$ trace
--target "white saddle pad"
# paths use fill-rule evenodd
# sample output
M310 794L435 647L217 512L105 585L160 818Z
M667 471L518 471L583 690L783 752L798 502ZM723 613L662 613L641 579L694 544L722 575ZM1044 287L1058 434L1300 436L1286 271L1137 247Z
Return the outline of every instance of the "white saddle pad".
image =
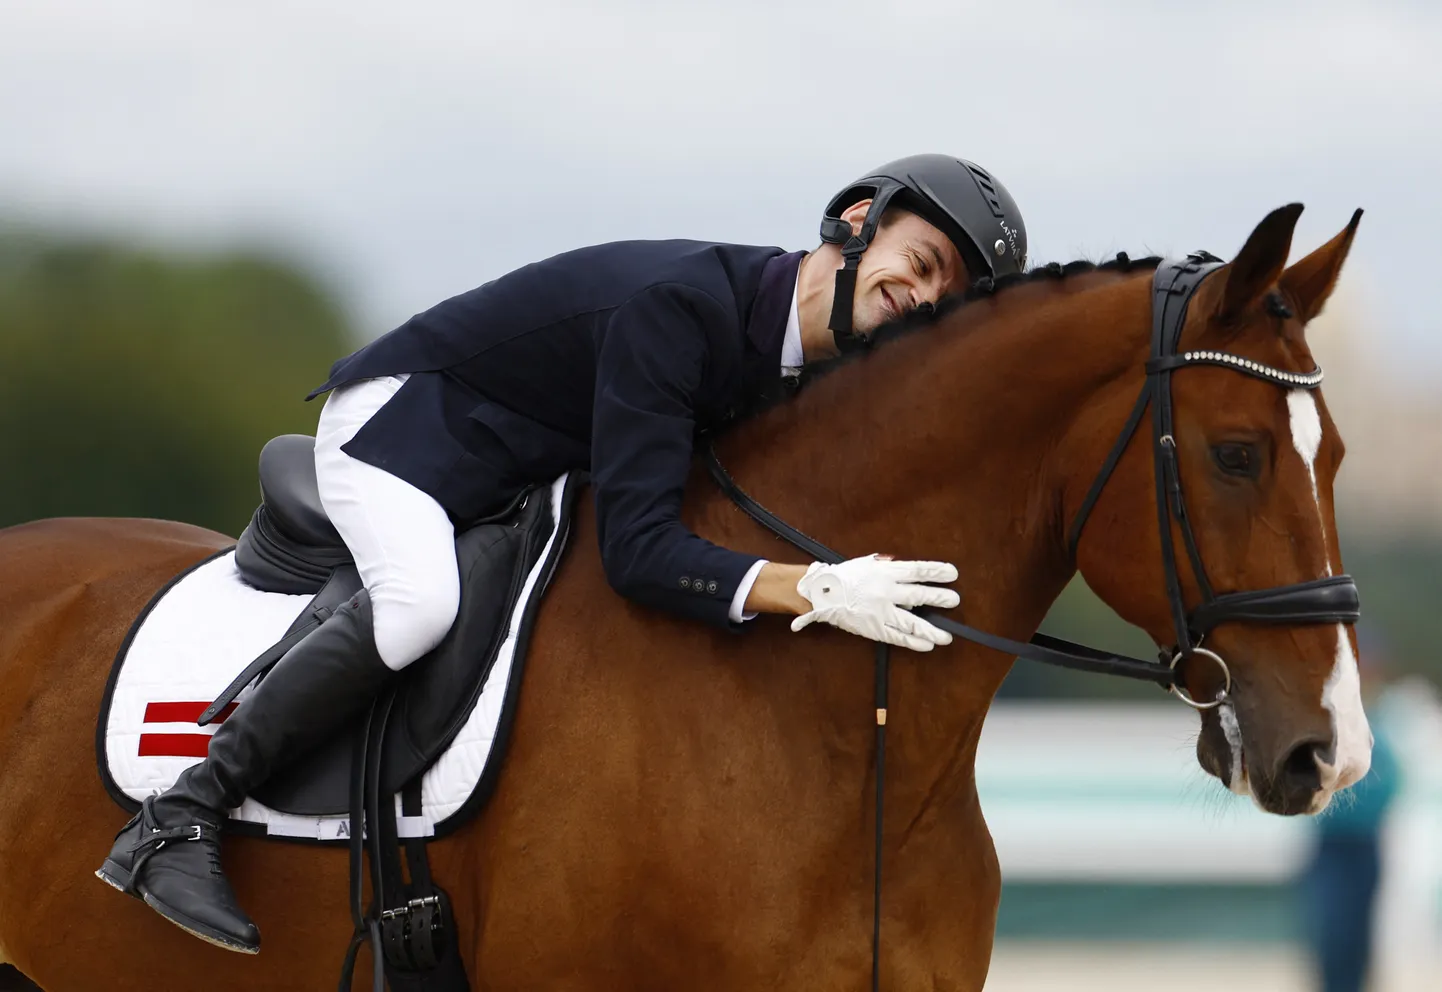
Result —
M235 565L233 551L228 551L191 570L163 592L137 626L113 674L104 721L101 772L111 790L138 802L170 787L183 770L203 758L215 725L197 727L196 718L246 665L281 638L312 597L259 591L243 582ZM448 748L422 777L420 816L401 816L400 795L396 795L398 831L401 836L429 836L466 803L486 773L511 678L520 674L515 655L527 604L542 593L564 543L567 528L561 526L566 475L552 486L552 512L555 525L545 548L528 575L508 625L508 633L470 717ZM349 821L345 815L317 817L286 814L249 799L230 813L231 819L260 826L270 835L338 842L349 840ZM242 703L252 689L246 688L236 700Z

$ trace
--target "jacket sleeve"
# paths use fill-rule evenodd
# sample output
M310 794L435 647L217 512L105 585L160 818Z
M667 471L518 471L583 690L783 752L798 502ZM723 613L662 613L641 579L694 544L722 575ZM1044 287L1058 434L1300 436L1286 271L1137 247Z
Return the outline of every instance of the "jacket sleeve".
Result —
M728 615L733 595L757 557L731 551L696 536L680 522L679 513L692 461L695 420L694 404L703 382L712 336L734 327L737 318L708 293L682 284L667 283L648 288L613 312L598 355L592 438L591 469L602 562L611 587L631 600L728 628L735 627Z

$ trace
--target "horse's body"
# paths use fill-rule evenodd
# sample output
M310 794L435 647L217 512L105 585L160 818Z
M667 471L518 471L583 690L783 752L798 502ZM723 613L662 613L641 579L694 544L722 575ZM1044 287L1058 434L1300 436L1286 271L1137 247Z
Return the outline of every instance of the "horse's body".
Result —
M870 650L860 641L810 664L777 646L737 652L730 637L679 623L662 631L646 652L611 658L604 645L643 634L645 614L619 608L587 546L582 544L557 576L550 607L597 637L558 636L550 616L536 631L523 702L501 786L484 816L431 848L434 871L452 897L477 988L838 988L858 983L869 968L870 894L868 771L870 760ZM138 903L121 901L94 884L87 866L123 819L96 778L91 717L128 621L169 576L228 541L195 528L128 521L53 521L0 532L0 556L45 555L50 579L5 600L3 743L0 788L0 948L47 990L92 989L98 960L106 961L107 989L322 988L332 981L349 932L345 852L227 837L226 868L267 934L264 952L253 960L226 954L192 939ZM970 775L982 706L974 717L949 728L956 765L920 822L907 829L909 856L887 867L887 961L965 978L958 988L980 987L1000 883ZM893 782L901 786L908 710L926 698L917 661L898 659L893 690ZM816 664L853 671L852 684L822 696ZM117 553L103 562L88 553L99 542ZM41 645L30 640L40 630L64 632ZM895 803L890 810L899 829L910 820ZM582 511L578 539L589 535L589 513ZM21 671L20 658L47 659Z
M474 989L865 989L872 962L873 646L832 629L793 634L779 618L759 618L739 637L627 605L605 585L590 510L582 505L572 546L546 599L532 644L511 746L495 797L477 819L431 847L434 874L452 898ZM1120 268L1031 282L953 312L938 328L908 334L734 431L719 447L734 476L781 515L847 554L886 553L957 562L963 614L971 625L1025 640L1073 573L1064 528L1129 406L1145 354L1151 271ZM226 870L266 937L256 958L228 954L194 939L91 877L123 819L95 775L93 724L110 663L131 620L166 579L230 541L189 526L147 521L55 520L0 532L0 953L50 991L330 987L349 933L345 851L227 837ZM985 713L1011 659L961 642L930 655L894 653L888 728L882 988L980 990L986 977L1000 886L999 868L975 791L974 758ZM1111 604L1147 624L1161 601L1155 550L1124 500L1104 498L1096 510L1098 531L1134 535L1125 555L1133 599ZM687 523L717 543L789 561L797 557L749 522L699 475L688 490ZM1144 443L1127 452L1113 485L1146 497L1150 467Z

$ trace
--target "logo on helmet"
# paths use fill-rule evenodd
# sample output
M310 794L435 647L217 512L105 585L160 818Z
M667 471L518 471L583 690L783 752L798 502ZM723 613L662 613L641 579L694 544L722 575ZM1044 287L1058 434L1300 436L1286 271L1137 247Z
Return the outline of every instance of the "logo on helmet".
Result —
M1021 264L1022 260L1018 243L1018 233L1017 229L1008 225L1004 219L999 219L998 223L1004 234L1013 257ZM998 255L1002 255L1004 251L1002 243L999 239L995 247Z

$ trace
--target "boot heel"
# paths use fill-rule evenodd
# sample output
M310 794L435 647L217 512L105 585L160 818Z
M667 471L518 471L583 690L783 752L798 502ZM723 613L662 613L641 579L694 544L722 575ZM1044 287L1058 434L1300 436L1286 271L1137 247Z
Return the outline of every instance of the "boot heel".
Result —
M131 873L112 860L107 858L100 869L94 872L95 876L114 888L135 898L140 898L139 894L131 888Z

